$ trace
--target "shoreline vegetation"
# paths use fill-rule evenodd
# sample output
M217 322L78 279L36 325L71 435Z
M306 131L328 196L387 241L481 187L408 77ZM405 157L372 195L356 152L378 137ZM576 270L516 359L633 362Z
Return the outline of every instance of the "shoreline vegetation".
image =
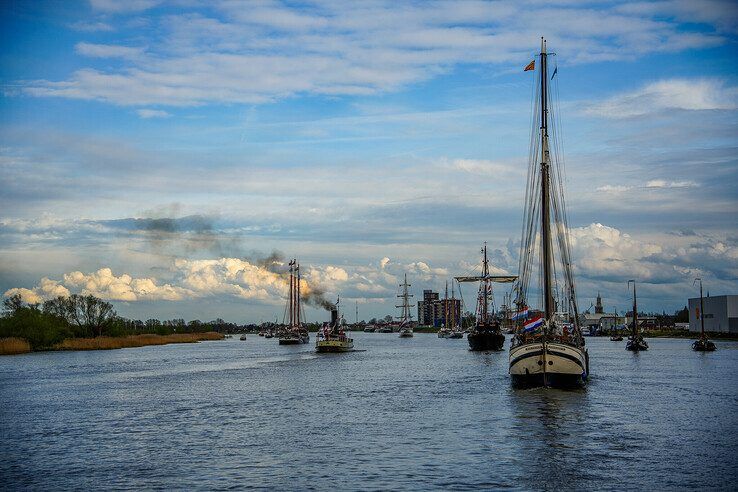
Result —
M3 312L0 318L0 355L19 354L38 351L75 350L103 350L175 343L194 343L206 340L219 340L226 337L221 333L230 326L222 320L207 322L194 320L187 323L182 319L160 321L152 318L146 321L128 319L118 316L110 303L90 295L85 296L75 295L48 300L41 304L25 304L18 294L3 300Z
M126 348L133 348L156 345L162 345L178 343L196 343L203 341L221 340L225 338L223 334L211 331L198 333L175 333L167 335L149 334L132 335L117 337L104 336L91 338L67 338L51 347L32 350L30 343L23 338L11 337L0 339L0 355L14 355L28 353L35 351L75 351L98 350L112 350Z

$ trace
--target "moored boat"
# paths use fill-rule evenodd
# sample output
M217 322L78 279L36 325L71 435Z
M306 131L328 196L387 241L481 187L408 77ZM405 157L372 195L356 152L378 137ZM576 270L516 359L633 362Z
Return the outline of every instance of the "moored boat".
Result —
M551 108L559 108L554 104L549 105L549 99L554 91L549 91L548 60L546 42L542 38L540 55L524 71L537 69L536 99L539 104L533 119L533 130L535 137L531 141L526 197L516 301L519 310L528 306L528 289L533 268L537 265L541 282L542 314L524 323L519 323L511 342L509 356L509 373L514 386L535 386L567 387L583 385L589 374L589 358L580 328L571 258L569 233L565 202L563 177L563 162L558 144L560 140L555 134L556 115L550 115ZM557 303L554 297L555 284L554 271L564 282L563 294L558 303L566 312L568 320L557 316ZM549 146L549 130L554 147L553 153ZM537 251L540 261L533 261Z

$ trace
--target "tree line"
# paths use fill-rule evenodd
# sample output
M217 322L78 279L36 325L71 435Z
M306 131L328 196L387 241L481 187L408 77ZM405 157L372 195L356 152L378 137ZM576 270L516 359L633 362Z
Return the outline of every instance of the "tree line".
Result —
M116 337L143 334L153 334L166 335L174 333L196 333L212 331L227 332L237 331L240 327L231 323L227 323L221 319L209 322L197 320L187 322L183 319L177 319L161 321L157 319L133 320L118 316L112 304L94 296L76 294L66 297L59 297L40 303L29 304L23 302L21 296L16 294L3 300L3 311L0 320L0 338L15 337L26 339L34 350L49 348L67 338L90 338L102 336Z

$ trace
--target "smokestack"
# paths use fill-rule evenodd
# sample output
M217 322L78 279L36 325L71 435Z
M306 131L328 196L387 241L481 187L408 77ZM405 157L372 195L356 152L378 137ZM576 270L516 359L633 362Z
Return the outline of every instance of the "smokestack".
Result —
M331 328L338 328L338 311L336 307L332 307L334 308L331 308Z

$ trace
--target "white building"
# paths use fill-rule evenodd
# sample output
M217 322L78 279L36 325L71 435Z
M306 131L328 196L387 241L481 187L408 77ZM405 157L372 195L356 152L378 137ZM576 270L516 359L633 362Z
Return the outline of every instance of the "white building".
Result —
M722 295L722 296L703 297L704 309L704 319L705 331L710 332L738 333L738 295ZM700 298L691 298L688 300L689 306L689 330L692 332L698 332L702 329L699 317L700 313Z

